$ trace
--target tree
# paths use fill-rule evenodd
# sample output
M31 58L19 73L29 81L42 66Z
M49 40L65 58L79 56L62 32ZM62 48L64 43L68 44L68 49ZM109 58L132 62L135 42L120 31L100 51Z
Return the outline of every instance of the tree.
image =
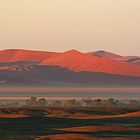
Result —
M37 97L33 97L33 96L28 100L27 99L26 104L30 106L36 106L38 104L37 99Z
M76 101L77 103L76 99L70 99L65 102L65 106L70 107L75 107L76 105Z
M45 98L41 98L37 101L39 106L47 106L47 102L48 103L46 99Z
M139 107L140 105L138 101L134 100L130 100L129 102L129 106L132 107Z
M96 106L100 106L98 107L103 106L105 105L103 104L101 99L96 99L95 101L94 99L94 105Z
M54 101L52 106L57 107L61 107L62 106L62 102L57 100Z
M15 107L19 105L18 102L10 102L5 105L8 107Z
M92 107L93 105L93 100L90 98L85 98L87 99L83 99L82 101L84 105L84 106L88 107Z
M105 105L106 103L106 106L113 107L114 106L118 106L119 104L120 103L116 100L112 98L110 98L106 101Z

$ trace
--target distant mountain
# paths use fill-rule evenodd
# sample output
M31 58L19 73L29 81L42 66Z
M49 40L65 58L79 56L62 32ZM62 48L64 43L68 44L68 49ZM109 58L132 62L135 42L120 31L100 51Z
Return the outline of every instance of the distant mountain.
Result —
M0 52L0 85L23 85L54 86L64 85L71 86L77 85L94 86L120 86L124 85L135 86L140 86L140 64L139 66L140 59L137 57L136 59L131 57L127 60L123 62L116 60L111 60L118 58L114 56L107 57L95 54L87 53L82 53L76 50L72 50L62 53L52 52L24 50L4 50Z
M131 62L130 63L140 58L140 57L136 56L124 56L122 57L114 59L122 62L129 62L127 63Z
M140 65L140 60L136 60L132 62L133 64Z
M99 51L91 52L88 53L90 54L102 57L108 58L109 59L118 61L123 62L134 63L138 60L140 60L140 57L136 56L123 56L113 53L102 50Z
M113 59L111 60L123 57L117 54L113 53L112 53L102 50L98 51L92 52L89 53L97 56L104 57L109 59Z

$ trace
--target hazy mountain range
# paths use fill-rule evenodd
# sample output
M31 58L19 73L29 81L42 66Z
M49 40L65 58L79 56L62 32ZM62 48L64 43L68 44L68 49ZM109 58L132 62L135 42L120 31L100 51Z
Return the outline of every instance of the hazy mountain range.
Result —
M103 50L85 53L80 52L75 50L70 50L62 53L58 52L36 51L28 50L12 49L4 50L0 51L0 85L10 86L14 86L18 85L23 86L54 86L90 86L140 86L140 56L122 56L109 52L103 51Z

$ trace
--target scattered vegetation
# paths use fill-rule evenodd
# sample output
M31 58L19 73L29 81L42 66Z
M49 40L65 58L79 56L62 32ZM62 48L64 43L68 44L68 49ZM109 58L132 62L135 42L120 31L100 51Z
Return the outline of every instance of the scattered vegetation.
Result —
M47 98L31 97L22 103L13 101L4 102L0 102L0 140L21 140L19 139L28 140L77 140L75 139L82 140L88 140L92 139L99 140L134 140L140 137L140 100L131 100L127 101L117 100L113 98L105 99L94 99L90 98L76 99L72 98L70 99L56 100L56 98L52 100Z
M54 100L50 101L46 99L48 98L42 98L32 97L26 101L26 105L29 106L40 106L57 107L124 107L135 108L139 108L140 106L140 101L136 100L130 100L126 102L124 102L117 100L113 98L105 99L94 99L90 98L76 99L57 100Z

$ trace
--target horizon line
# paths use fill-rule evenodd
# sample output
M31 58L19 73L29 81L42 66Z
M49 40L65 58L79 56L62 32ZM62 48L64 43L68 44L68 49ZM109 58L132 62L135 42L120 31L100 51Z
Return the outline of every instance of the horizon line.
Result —
M76 49L71 49L63 51L54 51L48 50L50 51L46 50L32 49L16 48L9 48L7 49L0 49L0 51L13 50L18 50L29 51L33 51L46 52L52 52L56 53L54 52L58 53L62 53L73 50L73 51L77 51L83 53L89 53L101 51L108 53L110 53L122 56L126 57L129 56L136 56L136 57L139 55L122 55L115 52L103 50L103 49L96 50L90 51L83 51Z

